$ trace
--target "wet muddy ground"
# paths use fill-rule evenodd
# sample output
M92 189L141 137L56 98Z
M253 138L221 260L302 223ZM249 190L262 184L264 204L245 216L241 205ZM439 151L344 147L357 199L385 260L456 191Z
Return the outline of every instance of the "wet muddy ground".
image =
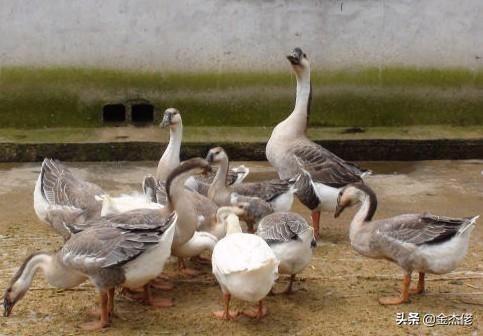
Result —
M479 222L473 232L467 258L454 273L442 276L428 275L426 294L412 297L410 303L399 306L380 306L377 300L379 296L395 294L400 288L401 272L397 266L385 261L365 259L351 250L348 240L348 226L355 210L348 210L336 221L331 214L324 214L321 221L322 237L309 267L299 276L298 291L290 296L267 297L266 303L270 314L260 322L242 318L235 322L217 321L210 313L221 308L222 299L220 290L208 266L197 266L205 273L192 279L176 276L174 259L166 268L177 286L170 292L157 291L158 296L174 298L175 307L163 310L155 310L118 296L116 302L116 314L112 327L99 333L107 335L246 335L253 334L276 335L464 335L477 335L483 333L483 220ZM407 212L429 211L436 214L452 216L464 216L483 214L483 161L435 161L431 162L364 162L360 164L376 172L367 181L376 191L380 201L376 219ZM0 288L4 289L13 273L25 257L36 251L53 251L61 247L61 240L36 218L33 208L32 192L39 169L39 163L0 165ZM61 291L49 287L39 272L30 291L17 305L9 318L0 317L0 335L68 335L84 333L76 326L88 319L86 312L96 303L96 294L89 282L72 290ZM140 182L143 176L154 171L155 162L122 163L70 163L75 173L100 185L112 194L140 190ZM472 326L423 326L398 326L395 319L398 312L427 314L452 314L473 313ZM244 163L252 168L251 180L263 179L274 175L265 162ZM309 211L296 202L294 209L309 219ZM244 307L248 304L234 300L234 307ZM284 286L287 280L282 276L277 286Z

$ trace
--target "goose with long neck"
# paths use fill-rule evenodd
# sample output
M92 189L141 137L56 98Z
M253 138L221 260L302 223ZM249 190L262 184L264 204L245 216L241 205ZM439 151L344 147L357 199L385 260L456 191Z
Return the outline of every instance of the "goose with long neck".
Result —
M335 216L339 216L345 208L353 205L362 204L350 223L350 239L352 247L360 254L370 258L389 260L399 265L404 270L404 276L401 294L396 297L383 297L378 300L382 304L398 304L408 302L410 293L418 294L425 291L425 273L443 274L448 273L455 269L465 257L468 247L470 235L478 216L462 218L453 218L433 215L429 213L406 214L384 219L372 220L377 208L377 196L366 184L356 183L347 186L339 192ZM412 271L417 271L419 275L418 283L416 288L410 289Z
M296 179L283 180L275 179L268 181L245 183L237 184L229 186L226 185L226 178L228 170L229 162L228 156L222 147L216 147L209 150L206 158L208 162L215 164L219 164L219 168L211 185L208 190L208 197L220 206L226 205L230 205L233 193L244 196L257 197L270 204L274 211L289 211L293 202L293 195L296 191L294 186Z
M57 253L36 253L27 258L11 280L3 298L4 316L9 316L13 308L24 296L28 290L37 271L42 270L49 285L60 288L73 288L88 279L94 284L100 296L101 308L100 319L86 323L81 326L84 330L97 330L110 325L114 301L114 289L120 286L126 288L135 288L144 287L145 302L156 305L150 294L149 282L161 273L165 262L170 254L171 243L173 238L176 219L175 213L146 224L144 220L142 225L131 225L120 222L114 222L114 217L99 219L97 224L89 227L83 231L73 235Z
M307 138L306 133L310 111L312 92L310 73L310 63L305 53L300 48L296 48L287 57L295 74L297 82L296 100L293 112L283 121L274 128L266 147L266 155L268 160L277 171L281 179L292 178L299 175L301 176L296 185L298 197L303 204L312 211L312 222L315 238L319 238L320 210L334 211L338 194L341 188L348 184L362 181L361 177L365 171L351 163L345 161Z

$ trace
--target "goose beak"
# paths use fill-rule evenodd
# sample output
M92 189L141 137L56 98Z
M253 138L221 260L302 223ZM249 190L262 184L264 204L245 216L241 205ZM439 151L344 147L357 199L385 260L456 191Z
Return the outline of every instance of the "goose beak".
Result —
M170 126L171 122L171 115L169 114L165 114L163 117L161 124L160 122L160 127L162 128L166 128L166 127Z
M338 203L334 214L334 218L338 218L341 213L342 213L345 208L346 207L339 204Z
M213 164L213 160L214 156L213 153L209 152L206 157L206 161L211 164L212 162Z
M3 315L4 317L8 317L10 315L14 305L14 303L9 300L7 296L6 298L5 296L3 304L4 307L4 311Z
M286 56L289 61L292 65L299 65L302 55L302 50L299 48L295 48L292 52L292 53Z

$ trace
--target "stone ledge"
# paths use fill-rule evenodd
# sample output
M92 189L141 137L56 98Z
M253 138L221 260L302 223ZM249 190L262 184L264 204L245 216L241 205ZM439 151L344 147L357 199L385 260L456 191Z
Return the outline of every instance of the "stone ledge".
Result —
M483 159L483 139L443 139L421 140L397 139L363 139L361 140L330 140L316 141L321 145L345 159L352 161L403 161L438 160ZM91 143L10 143L0 143L0 162L23 162L42 161L44 157L52 157L64 161L134 161L159 160L166 144L155 142L113 142ZM230 156L231 160L238 161L242 160L257 161L265 160L265 142L219 142L215 143L203 142L183 143L181 153L182 159L198 156L204 157L210 148L216 146L223 146Z

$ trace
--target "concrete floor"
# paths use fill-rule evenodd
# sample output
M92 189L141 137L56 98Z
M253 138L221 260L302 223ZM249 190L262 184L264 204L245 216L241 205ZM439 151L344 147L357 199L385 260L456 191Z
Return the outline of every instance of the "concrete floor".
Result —
M377 297L393 293L399 289L401 273L398 267L386 261L371 260L360 256L349 247L347 233L353 210L348 210L336 221L331 214L323 214L321 222L322 241L316 250L310 266L300 275L299 292L289 297L268 297L267 304L271 313L261 322L246 320L225 323L212 319L210 312L221 308L221 293L208 267L202 268L206 273L195 279L176 278L173 265L168 265L167 270L176 280L176 290L159 295L174 297L176 306L159 312L119 297L116 302L117 317L112 327L104 333L109 335L156 334L271 334L327 335L338 334L370 335L393 334L476 335L482 332L483 294L483 232L481 219L472 235L470 248L464 262L454 273L442 276L429 276L427 295L413 297L410 303L402 306L384 307L377 304ZM379 203L376 219L403 213L428 211L438 215L457 216L483 215L483 161L424 161L420 162L359 162L363 167L372 169L375 174L366 180L378 194ZM38 250L53 251L61 247L61 241L50 228L38 222L33 209L32 194L40 163L23 164L0 164L0 270L0 288L5 288L14 272L25 257ZM94 304L95 291L89 283L69 292L49 289L39 272L30 292L15 308L11 318L0 318L0 335L29 334L78 334L79 330L76 326L87 319L85 312ZM143 176L154 171L156 162L115 162L109 163L68 163L74 173L101 186L113 194L140 190L140 182ZM474 321L472 326L396 326L397 312L442 313L473 313ZM276 175L265 162L243 162L251 168L250 180L264 179ZM293 210L301 213L308 219L311 213L297 202ZM242 301L234 305L247 306Z

